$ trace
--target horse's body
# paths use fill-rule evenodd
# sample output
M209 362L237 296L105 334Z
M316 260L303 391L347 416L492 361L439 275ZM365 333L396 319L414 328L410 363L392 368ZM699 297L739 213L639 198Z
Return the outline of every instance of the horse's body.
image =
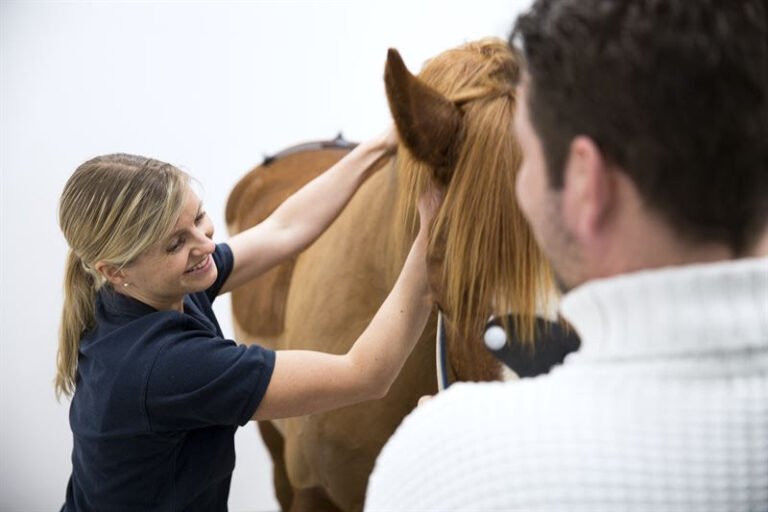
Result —
M496 263L482 264L458 254L455 266L448 257L455 252L455 231L468 223L453 222L460 215L472 215L472 211L451 211L450 201L467 208L457 188L463 179L451 178L451 172L506 172L513 176L515 168L483 169L471 164L463 171L460 163L448 168L413 163L420 158L394 105L393 113L407 151L403 148L363 185L331 227L294 261L273 270L232 294L236 334L240 341L256 342L275 349L305 349L344 354L364 330L394 284L415 234L415 226L404 223L398 205L414 210L403 187L410 180L403 173L428 173L447 183L444 206L436 219L438 234L433 239L428 257L430 280L436 298L449 315L462 310L451 296L451 286L469 281L463 294L479 302L474 325L483 325L487 314L509 304L490 304L500 299L484 287L475 291L473 280L456 278L465 265L482 274ZM434 314L408 361L385 398L322 414L260 423L260 429L275 463L275 484L278 498L284 510L335 510L354 511L362 509L367 480L380 449L421 395L436 393L435 358L435 321ZM227 206L227 221L233 234L261 221L289 194L343 156L349 149L323 148L291 154L255 168L234 189ZM448 356L449 376L454 380L494 380L502 377L502 365L483 347L479 329L462 329L449 321ZM537 270L542 261L527 233L491 246L487 259L497 258L501 250L509 251L513 262L525 261L530 281L521 293L505 288L522 312L531 313L537 308L533 302L546 281ZM504 218L506 205L492 199L499 193L514 203L509 176L501 176L497 182L506 189L488 191L488 199L503 209L495 213ZM477 233L460 233L461 244L474 248L473 235L484 243L492 236L482 230L491 220L478 219ZM469 120L460 137L471 138ZM493 51L502 52L507 48L493 41ZM509 218L517 219L516 209Z
M395 161L391 161L364 184L334 224L310 247L297 258L291 278L285 310L284 329L278 336L265 336L248 331L238 319L258 314L245 305L249 293L273 293L275 288L283 289L289 282L274 283L274 275L285 270L280 268L250 284L233 296L237 340L259 343L274 349L311 349L334 353L345 353L363 331L393 286L405 257L405 253L396 254L400 246L394 238L397 231L394 207L396 190ZM361 507L365 486L376 456L403 417L414 407L419 396L436 393L435 360L435 319L432 318L399 377L384 400L368 402L328 413L273 421L285 443L282 457L290 485L294 490L322 488L342 510L356 510ZM265 173L296 173L294 184L296 188L315 175L315 169L304 167L296 169L298 158L290 156L253 171L254 179ZM344 150L326 149L313 152L312 159L331 154L338 159ZM488 380L500 377L500 365L483 354L495 372L487 375ZM250 195L243 195L244 204L250 203ZM235 232L246 226L233 226ZM268 193L260 193L262 202ZM316 498L318 493L316 489L310 492ZM286 477L276 473L276 480Z

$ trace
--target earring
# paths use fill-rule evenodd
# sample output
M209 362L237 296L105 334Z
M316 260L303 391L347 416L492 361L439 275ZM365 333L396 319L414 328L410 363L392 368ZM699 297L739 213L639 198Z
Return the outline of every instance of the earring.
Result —
M130 284L126 282L124 283L123 284L124 287L128 287L129 285Z

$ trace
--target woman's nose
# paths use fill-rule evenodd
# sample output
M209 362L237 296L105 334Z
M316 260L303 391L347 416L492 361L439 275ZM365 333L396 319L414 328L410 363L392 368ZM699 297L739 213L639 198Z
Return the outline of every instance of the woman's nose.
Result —
M211 253L215 250L215 244L212 239L213 231L212 227L198 230L196 234L196 243L194 249L198 252L202 254L206 254Z

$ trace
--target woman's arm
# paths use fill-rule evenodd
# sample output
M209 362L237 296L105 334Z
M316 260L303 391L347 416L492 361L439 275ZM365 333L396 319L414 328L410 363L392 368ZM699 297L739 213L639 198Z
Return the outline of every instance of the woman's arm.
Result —
M426 271L427 226L436 208L435 198L422 198L420 205L422 227L410 251L396 284L369 325L346 355L335 355L310 351L277 351L275 367L265 395L252 418L261 420L317 413L384 396L397 376L423 330L430 312Z
M234 268L219 294L230 291L261 274L309 246L335 219L381 159L390 155L396 146L397 137L393 126L376 138L359 145L327 171L305 185L285 201L266 219L257 225L232 237L228 242L234 256Z

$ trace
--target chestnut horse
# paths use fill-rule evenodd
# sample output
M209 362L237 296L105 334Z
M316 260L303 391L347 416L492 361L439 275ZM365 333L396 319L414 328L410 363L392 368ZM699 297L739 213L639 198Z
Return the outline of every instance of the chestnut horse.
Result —
M445 52L427 62L417 78L409 73L396 51L390 50L384 75L388 99L401 141L397 154L364 184L329 229L301 255L234 292L232 299L237 339L279 349L310 349L344 354L366 327L395 282L417 228L416 199L431 180L444 190L444 200L432 224L427 263L432 292L446 319L448 372L452 380L484 381L502 378L502 365L482 346L482 331L489 314L515 311L515 331L530 339L537 313L552 290L549 270L517 206L514 189L520 155L512 130L519 62L503 41L494 38L473 42ZM435 356L435 321L433 317L386 398L320 414L258 424L273 459L276 494L283 510L362 510L368 478L380 449L421 395L436 393ZM227 203L227 223L233 235L261 221L290 194L346 154L350 148L332 142L290 149L252 170L235 187Z

